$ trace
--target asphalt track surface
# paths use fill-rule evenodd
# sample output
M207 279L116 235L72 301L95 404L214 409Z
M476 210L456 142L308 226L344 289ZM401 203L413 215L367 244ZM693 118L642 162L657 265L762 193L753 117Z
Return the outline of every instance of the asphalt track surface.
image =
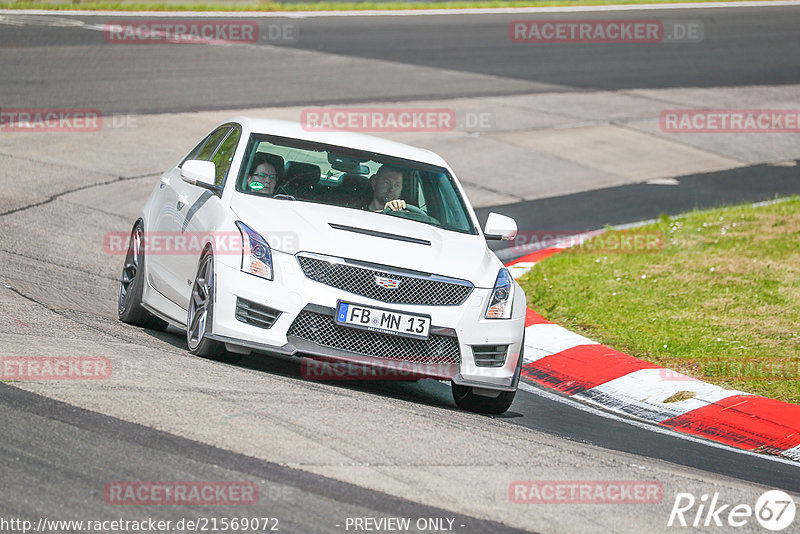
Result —
M0 34L0 63L9 75L0 80L3 107L39 107L45 102L55 107L92 107L107 113L144 113L345 102L424 99L560 90L690 87L729 87L790 84L800 82L800 43L796 22L800 16L800 6L765 8L676 9L668 12L642 11L521 15L359 16L294 19L284 18L257 18L262 35L269 35L269 26L296 25L296 42L223 47L105 46L103 32L65 25L78 21L97 26L127 19L108 17L59 17L62 25L3 25ZM578 19L663 19L701 22L704 30L702 46L689 43L617 44L605 45L573 43L526 44L510 42L507 25L515 19ZM349 60L357 58L384 62L362 70ZM331 62L319 62L301 51L330 53ZM430 70L406 73L391 66L423 66ZM453 73L473 75L468 80Z
M481 520L364 489L359 487L206 445L86 410L0 384L0 419L5 430L0 452L6 460L0 468L4 480L25 481L24 489L16 499L3 498L3 517L53 517L55 511L68 507L79 509L82 517L107 518L102 500L81 502L85 496L95 496L109 481L144 476L147 480L180 481L195 479L251 481L259 483L259 502L247 511L246 517L276 518L279 530L291 532L331 532L345 524L346 517L385 516L451 518L459 532L524 532L494 522ZM138 506L129 511L120 511L116 517L131 520L141 520L144 514L152 519L177 521L182 518L215 517L215 506L183 506Z
M796 167L784 167L769 165L758 165L722 171L680 177L677 185L654 185L643 183L631 184L486 208L475 209L482 225L490 211L496 211L528 224L527 228L551 229L541 234L573 235L610 226L633 224L654 219L662 215L675 215L697 209L707 209L746 202L761 202L792 195L800 194L800 183ZM510 249L510 244L493 242L489 244L503 260L508 261L522 255L519 248Z
M272 53L275 47L105 47L101 32L68 26L1 26L0 63L7 74L0 81L3 107L94 107L109 113L158 113L191 110L506 94L535 91L791 84L800 82L798 25L799 7L768 9L673 10L668 18L704 21L706 46L669 45L592 47L581 45L547 45L547 53L537 54L507 40L507 24L517 16L385 17L316 18L299 20L301 39L295 44L276 47L293 53L304 50L381 61L382 71L356 72L347 61L316 68L299 55L292 61ZM36 516L73 507L119 473L119 465L128 465L130 476L176 480L203 475L206 479L249 476L275 491L264 512L280 513L288 531L332 532L331 518L358 515L451 516L464 523L463 532L502 532L506 527L221 449L76 407L0 384L0 422L5 430L0 468L4 480L17 480L13 494L1 492L5 515ZM699 470L699 475L715 481L718 475L800 493L800 467L635 426L523 389L509 412L499 419L575 442L636 455L642 463L660 460ZM759 183L742 177L739 188L728 189L729 181L683 176L687 189L634 185L502 207L529 228L554 227L579 230L635 221L721 202L758 201L797 191L796 168L764 167ZM345 384L328 386L433 407L453 407L446 385L426 382L418 384ZM296 363L246 358L243 368L297 379ZM432 76L411 80L392 77L391 69L398 64L428 67ZM149 515L168 517L203 514L204 510L158 509ZM157 335L160 343L181 350L183 338L178 334ZM484 76L462 86L452 72ZM632 11L618 17L651 18L652 14ZM103 23L107 18L78 17L88 23ZM539 15L535 18L578 18L572 15ZM84 509L101 517L108 509ZM231 76L244 78L232 87ZM600 18L605 15L588 14L579 18ZM284 503L287 489L295 498ZM456 424L461 412L451 409ZM287 20L263 19L262 24ZM740 171L725 171L726 178Z

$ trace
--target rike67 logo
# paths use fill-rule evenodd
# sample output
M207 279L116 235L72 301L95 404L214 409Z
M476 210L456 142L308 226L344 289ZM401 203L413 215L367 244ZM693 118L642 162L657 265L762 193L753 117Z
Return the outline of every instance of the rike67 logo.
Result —
M722 527L727 529L742 527L749 524L754 517L762 528L775 532L782 531L794 523L796 511L796 505L791 496L781 490L771 490L762 494L757 500L753 508L748 504L723 504L720 500L720 493L714 493L712 497L705 493L698 500L693 494L681 492L676 495L675 501L667 523L668 527L676 526L685 527Z

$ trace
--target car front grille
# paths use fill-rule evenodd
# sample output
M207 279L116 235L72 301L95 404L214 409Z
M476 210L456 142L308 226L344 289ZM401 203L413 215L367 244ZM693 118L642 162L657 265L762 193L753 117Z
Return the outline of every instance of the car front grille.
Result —
M373 268L340 262L327 261L316 257L298 255L298 260L305 276L312 280L352 293L387 303L400 304L423 305L456 306L462 304L473 290L473 286L468 282L459 280L447 281L426 275L414 276L400 274L387 267L385 271L377 266ZM385 278L398 283L395 289L389 289L377 284L377 278Z
M302 311L291 326L287 334L322 346L355 353L370 357L418 363L441 364L460 364L461 359L458 338L450 335L431 334L427 340L423 340L373 332L336 325L333 317L326 314L308 311Z

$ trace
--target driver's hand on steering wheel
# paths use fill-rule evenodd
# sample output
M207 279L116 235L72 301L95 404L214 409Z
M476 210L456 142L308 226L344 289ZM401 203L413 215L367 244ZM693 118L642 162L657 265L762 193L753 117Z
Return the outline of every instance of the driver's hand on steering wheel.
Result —
M399 199L394 199L396 200L388 201L385 205L384 210L389 210L396 211L401 210L406 208L406 204L405 200Z

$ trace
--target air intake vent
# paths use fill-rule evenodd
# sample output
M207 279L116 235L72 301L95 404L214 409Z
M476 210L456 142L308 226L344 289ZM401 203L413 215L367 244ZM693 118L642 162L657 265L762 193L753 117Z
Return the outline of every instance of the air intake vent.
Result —
M333 316L314 312L303 311L297 317L286 334L323 346L352 352L371 357L411 362L434 364L460 364L460 350L457 337L433 334L426 341L397 336L380 334L336 325Z
M472 347L476 365L480 367L502 367L505 363L508 347L508 345L478 345Z
M237 298L235 315L236 319L247 324L261 328L267 329L271 328L281 313L280 311L239 298Z

